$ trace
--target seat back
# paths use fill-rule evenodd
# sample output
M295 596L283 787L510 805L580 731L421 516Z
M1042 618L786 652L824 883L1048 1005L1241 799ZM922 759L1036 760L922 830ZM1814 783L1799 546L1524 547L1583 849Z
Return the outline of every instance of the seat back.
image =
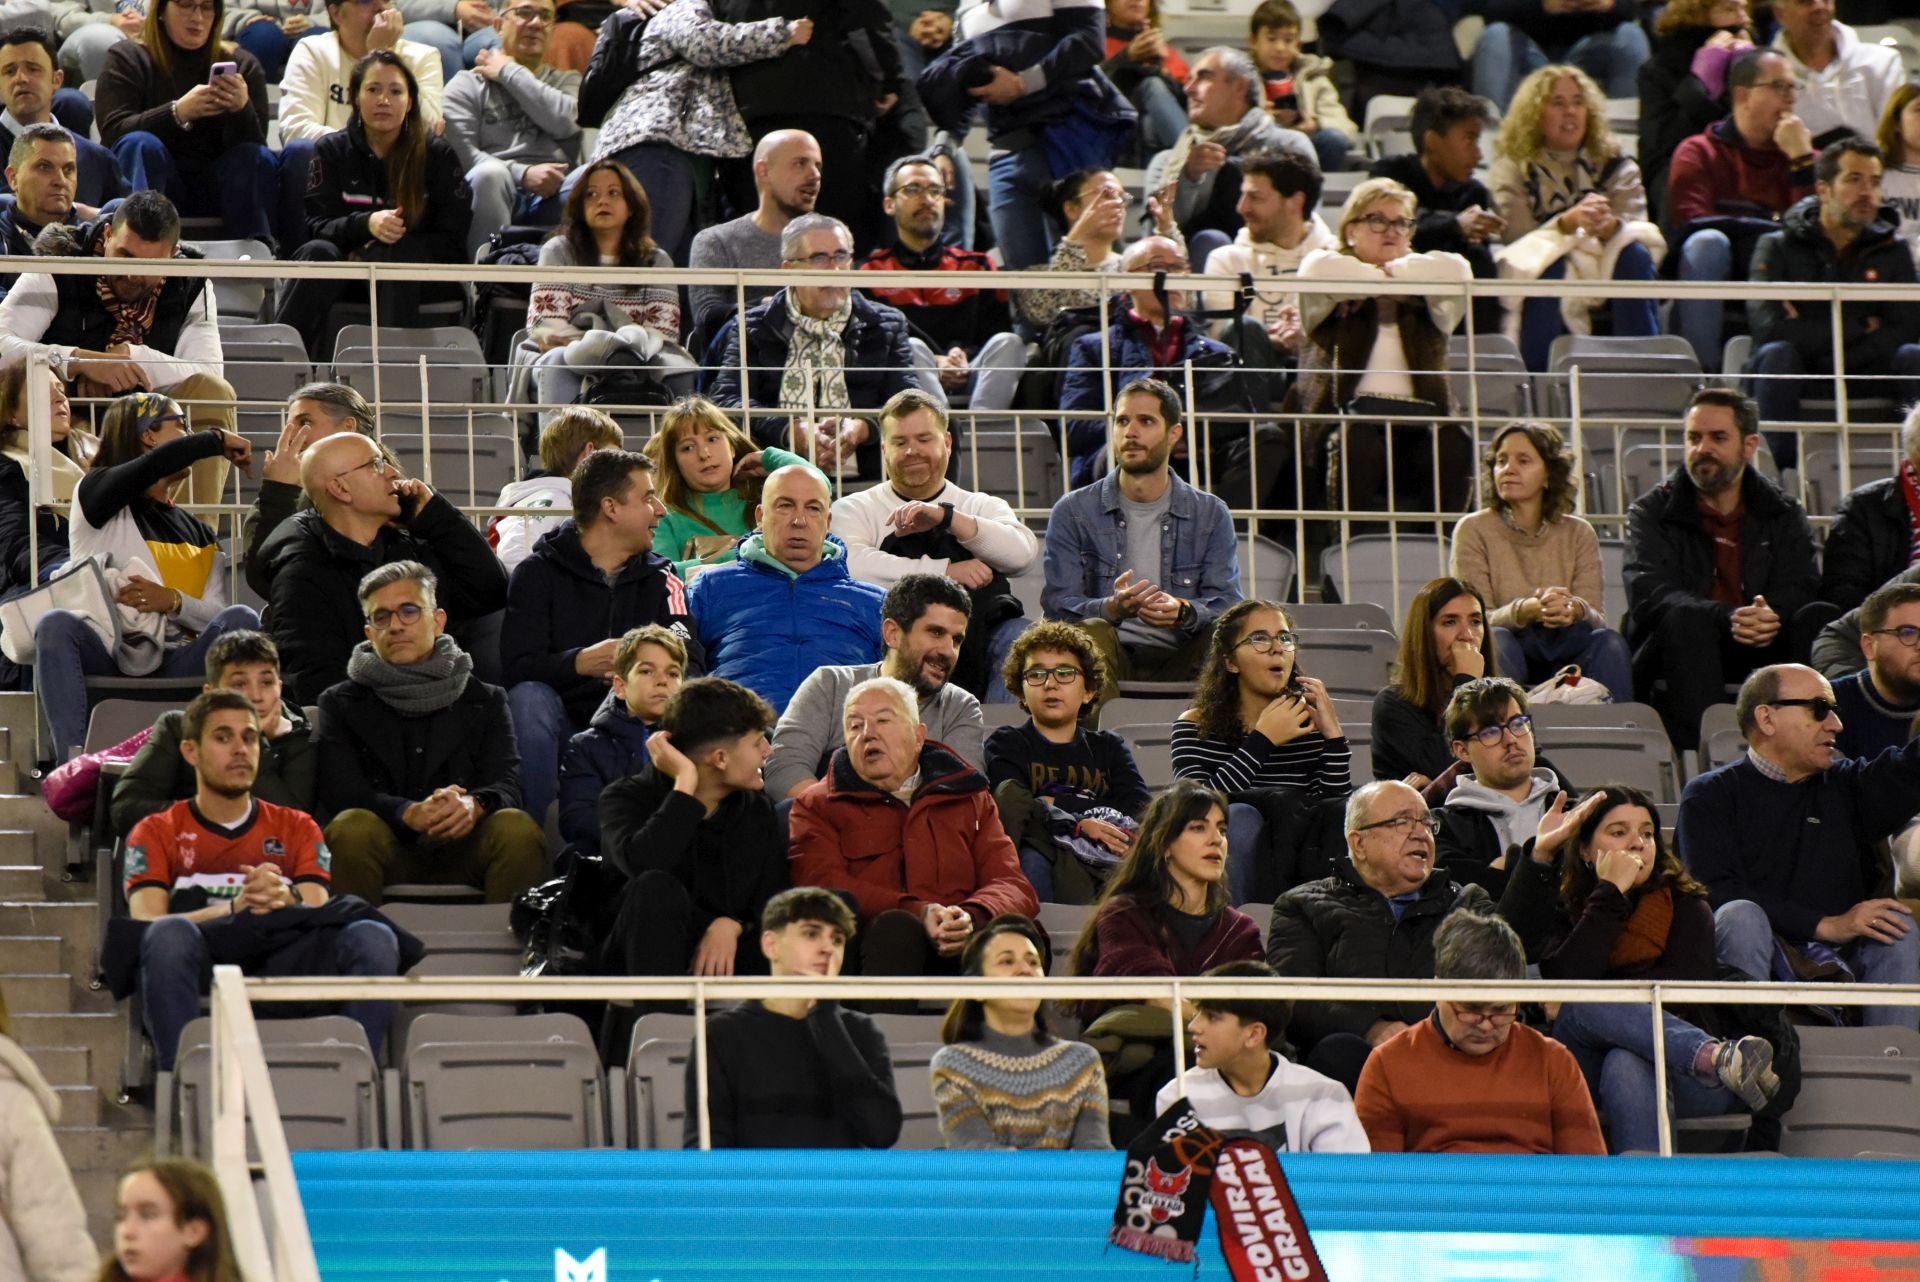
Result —
M1286 607L1287 618L1295 629L1330 630L1374 629L1391 634L1396 632L1396 625L1384 606L1372 601L1355 601L1346 603L1320 602L1287 602Z
M1716 703L1707 708L1701 719L1701 738L1699 748L1699 765L1701 772L1723 765L1739 756L1745 749L1744 738L1738 727L1735 705L1731 703Z
M436 432L431 435L433 488L458 505L481 506L493 504L507 483L519 478L518 465L521 455L517 440L499 435L476 435L469 439L463 430L456 432ZM424 455L427 438L415 432L383 432L381 440L392 450L404 473L425 479Z
M1098 724L1100 728L1110 729L1121 726L1147 726L1162 724L1170 730L1171 724L1190 704L1189 697L1154 697L1123 694L1104 701L1098 711Z
M90 711L83 752L92 753L117 745L136 734L153 726L161 712L168 710L154 701L118 698L108 698L95 704Z
M495 1017L428 1014L415 1019L408 1032L402 1070L407 1147L433 1150L603 1148L608 1144L605 1091L595 1039L578 1016L559 1014Z
M1791 1156L1852 1157L1869 1153L1920 1157L1920 1035L1909 1029L1871 1026L1859 1028L1801 1027L1801 1089L1792 1108L1782 1119L1781 1153Z
M1075 942L1094 909L1089 905L1073 905L1042 902L1035 918L1048 935L1050 947L1049 975L1058 977L1068 974L1068 958Z
M1060 452L1051 434L1029 421L1018 433L1008 430L979 430L968 435L956 448L956 463L965 488L997 495L1016 508L1048 508L1062 490L1062 468Z
M1583 789L1617 781L1639 788L1661 802L1678 802L1680 773L1664 729L1658 726L1541 725L1535 737L1540 751Z
M1108 724L1103 727L1118 735L1128 744L1143 782L1150 791L1157 791L1171 786L1176 777L1171 751L1171 725L1163 722Z
M1241 587L1244 595L1270 601L1283 602L1288 599L1294 576L1295 558L1291 550L1265 536L1240 532L1237 537Z
M381 1101L381 1075L362 1026L347 1016L333 1015L307 1019L261 1019L257 1025L288 1146L294 1150L354 1150L383 1148L385 1141ZM181 1156L210 1161L213 1112L212 1019L203 1015L190 1022L182 1032L172 1083L172 1099L156 1103L174 1111L173 1133ZM255 1147L249 1134L250 1158Z
M902 1110L902 1125L900 1135L894 1147L906 1150L937 1150L945 1147L931 1090L930 1062L942 1043L935 1040L919 1042L892 1042L889 1049L895 1091Z
M1404 619L1408 602L1426 582L1449 573L1447 540L1433 535L1404 533L1393 535L1359 535L1328 547L1322 558L1322 573L1333 581L1343 602L1376 602L1386 607L1394 621Z
M651 1014L636 1022L625 1074L628 1122L625 1143L636 1149L675 1150L684 1147L687 1063L692 1053L693 1017Z
M1371 628L1337 629L1312 629L1295 627L1301 673L1322 680L1330 693L1338 697L1369 700L1388 683L1389 670L1397 655L1398 643L1393 633Z

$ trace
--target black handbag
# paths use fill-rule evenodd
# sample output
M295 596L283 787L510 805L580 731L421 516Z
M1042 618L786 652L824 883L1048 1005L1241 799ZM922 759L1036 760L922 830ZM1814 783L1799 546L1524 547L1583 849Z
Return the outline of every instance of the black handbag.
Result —
M598 973L600 947L612 930L619 900L628 879L604 857L575 851L564 875L522 891L511 905L509 924L526 946L520 973L527 976L580 976Z

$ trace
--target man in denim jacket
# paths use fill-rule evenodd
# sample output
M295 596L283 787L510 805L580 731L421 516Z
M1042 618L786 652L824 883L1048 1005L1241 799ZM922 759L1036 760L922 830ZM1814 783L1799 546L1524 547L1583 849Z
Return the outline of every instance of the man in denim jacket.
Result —
M1228 508L1218 497L1198 491L1172 472L1168 462L1183 433L1181 401L1173 388L1158 379L1142 378L1126 384L1116 397L1110 442L1116 469L1099 481L1064 495L1051 513L1044 544L1045 586L1041 600L1047 618L1069 621L1087 630L1108 672L1102 699L1117 695L1119 679L1186 680L1196 676L1218 615L1241 598L1236 542Z

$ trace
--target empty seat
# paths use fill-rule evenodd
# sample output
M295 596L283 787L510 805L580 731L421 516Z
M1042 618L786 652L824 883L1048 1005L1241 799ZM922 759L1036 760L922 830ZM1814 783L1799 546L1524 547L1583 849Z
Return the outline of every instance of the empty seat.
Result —
M407 1147L433 1150L602 1148L608 1144L605 1088L594 1038L580 1018L566 1014L490 1017L429 1014L418 1017L409 1030L402 1072Z
M1447 540L1434 535L1399 533L1391 535L1358 535L1333 545L1322 554L1322 574L1332 581L1341 602L1376 602L1386 607L1394 621L1404 619L1408 601L1426 582L1449 573Z
M381 326L377 328L377 338L379 346L434 348L466 353L476 358L484 358L477 335L469 327L454 325L413 327ZM346 324L336 334L334 351L336 362L344 350L355 347L373 347L376 337L376 329L368 324Z
M1018 432L988 429L967 434L955 447L955 464L966 488L999 496L1016 508L1049 508L1061 493L1063 472L1060 451L1051 433L1041 428L1037 422L1027 421Z
M1726 764L1741 755L1745 750L1744 738L1739 729L1734 705L1730 703L1718 703L1708 707L1702 717L1699 751L1699 767L1702 772Z
M898 1042L890 1038L889 1053L896 1095L902 1109L902 1125L900 1135L894 1147L903 1150L937 1150L945 1147L932 1097L930 1067L931 1059L942 1046L938 1041L918 1042Z
M294 1150L359 1150L385 1147L381 1075L361 1025L344 1015L302 1019L263 1019L256 1022L288 1147ZM204 1015L190 1022L182 1032L174 1073L162 1079L170 1089L155 1104L169 1114L175 1150L182 1156L210 1161L213 1114L212 1019Z
M1238 905L1238 910L1252 919L1258 928L1262 939L1266 938L1271 926L1272 904L1256 902Z
M271 281L266 278L243 279L228 277L217 277L210 280L217 315L255 322L263 312ZM253 239L217 239L192 242L208 260L274 262L276 257L272 247Z
M1662 803L1679 801L1679 773L1666 732L1658 726L1606 727L1540 724L1535 737L1539 750L1583 790L1607 783L1624 783L1640 789Z
M1543 731L1550 727L1648 727L1659 729L1662 725L1658 712L1649 705L1637 702L1591 704L1575 704L1535 701L1528 707L1537 727Z
M1170 786L1176 777L1171 752L1171 721L1165 722L1126 724L1108 724L1103 727L1118 735L1128 743L1143 781L1150 791L1158 791Z
M683 1147L685 1103L686 1064L691 1052L694 1023L693 1015L656 1012L641 1016L634 1024L622 1083L624 1126L615 1141L632 1148L677 1150Z
M334 379L358 390L369 401L375 400L377 386L380 403L398 406L418 406L422 400L421 362L425 360L426 388L423 396L434 404L455 407L489 400L491 372L478 355L444 349L407 346L383 346L377 360L371 347L347 347L339 349L333 367Z
M477 435L469 439L463 433L434 433L432 440L431 477L424 457L423 438L419 433L383 432L381 440L391 449L405 474L427 479L436 491L445 493L452 503L467 506L491 505L507 483L518 479L521 454L517 440L497 435Z
M1369 699L1388 683L1389 670L1397 655L1398 642L1392 633L1368 628L1346 629L1307 629L1295 627L1298 640L1297 662L1301 673L1321 680L1336 697Z
M385 906L382 911L392 923L407 930L421 940L430 955L467 954L520 955L522 946L509 925L510 904L400 902Z
M276 440L285 417L284 404L294 391L313 381L312 369L303 345L295 338L291 343L267 339L227 340L223 332L223 374L236 393L238 430L252 438Z
M1073 905L1042 902L1039 907L1037 921L1048 935L1051 955L1048 972L1051 976L1058 977L1069 974L1068 958L1079 935L1094 910L1088 905Z
M1190 684L1185 693L1174 697L1148 697L1124 695L1107 700L1099 707L1098 724L1101 728L1111 729L1124 725L1161 725L1167 727L1190 705Z
M1241 588L1244 596L1279 602L1287 600L1294 576L1295 558L1292 551L1274 540L1261 535L1242 532L1237 536Z
M1289 621L1295 629L1353 629L1368 628L1395 633L1395 623L1383 605L1369 601L1356 601L1351 603L1287 602L1286 609Z
M1694 389L1704 380L1696 353L1679 335L1656 335L1641 337L1564 335L1556 339L1550 350L1552 412L1556 418L1571 414L1574 399L1570 380L1576 367L1579 374L1578 399L1582 416L1678 419Z
M1920 1036L1908 1029L1883 1027L1843 1028L1804 1027L1800 1028L1802 1085L1794 1105L1782 1119L1781 1153L1792 1156L1851 1157L1869 1153L1920 1157Z
M1531 376L1515 343L1505 335L1477 335L1470 345L1466 335L1455 335L1449 340L1448 363L1450 385L1463 413L1477 409L1481 419L1532 418L1534 400Z
M1808 512L1832 513L1850 490L1895 474L1903 456L1898 450L1887 446L1888 434L1876 432L1857 432L1850 437L1846 452L1849 474L1843 479L1841 471L1841 450L1836 448L1808 448L1803 451L1802 473Z

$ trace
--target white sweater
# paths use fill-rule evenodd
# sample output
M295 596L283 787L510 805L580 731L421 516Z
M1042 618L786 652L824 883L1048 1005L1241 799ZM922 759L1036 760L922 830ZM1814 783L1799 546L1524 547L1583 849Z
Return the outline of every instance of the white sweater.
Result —
M346 93L354 60L344 57L337 33L330 31L296 41L284 69L279 117L282 140L316 139L346 127L353 113ZM430 124L440 119L443 88L443 71L439 53L431 46L402 39L396 50L411 69L419 86L422 118Z
M10 1039L0 1035L0 1278L24 1277L37 1282L91 1282L98 1268L98 1256L88 1232L84 1207L51 1130L61 1111L56 1095L24 1051Z
M1788 60L1792 76L1803 84L1793 108L1815 138L1837 129L1847 129L1868 140L1875 136L1880 118L1891 95L1906 80L1899 52L1891 46L1862 42L1851 27L1837 21L1832 24L1837 53L1824 70L1813 71L1792 54L1784 30L1776 35L1772 48Z
M1264 1141L1278 1152L1368 1153L1372 1149L1345 1086L1272 1052L1275 1070L1259 1095L1249 1098L1236 1094L1218 1070L1190 1068L1183 1079L1173 1080L1161 1089L1156 1100L1156 1115L1164 1112L1184 1092L1200 1121L1233 1137L1249 1135Z
M1896 206L1900 216L1897 234L1907 241L1917 265L1920 265L1920 164L1907 164L1888 169L1883 178L1883 200Z
M849 549L851 573L855 579L888 587L908 573L945 574L951 562L943 558L907 558L882 551L879 546L889 533L888 517L908 502L884 481L864 491L841 498L831 508L831 532L839 536ZM1039 552L1038 538L1003 499L987 494L966 491L950 483L927 502L953 504L956 513L973 517L978 525L973 539L960 541L970 551L994 569L1013 576L1030 568Z
M1332 231L1316 212L1308 221L1305 238L1292 250L1269 242L1253 242L1247 229L1242 227L1233 243L1211 251L1203 267L1203 273L1236 279L1244 273L1255 277L1255 296L1248 313L1269 328L1278 323L1283 305L1299 305L1295 291L1259 284L1261 278L1289 278L1295 275L1307 255L1317 250L1333 250L1338 246ZM1211 312L1228 310L1234 303L1232 290L1205 292L1205 307Z
M1301 292L1302 333L1311 334L1342 300L1377 296L1368 286L1388 281L1433 283L1437 285L1460 284L1471 278L1471 268L1462 256L1448 252L1412 253L1381 268L1336 250L1321 250L1308 255L1301 265L1298 279L1347 283L1353 287L1329 293ZM1414 394L1413 378L1397 325L1382 325L1369 355L1368 364L1356 388L1357 393L1407 397ZM1399 306L1426 306L1433 324L1444 334L1452 334L1464 310L1464 294L1454 291L1425 296L1402 294L1394 296Z

